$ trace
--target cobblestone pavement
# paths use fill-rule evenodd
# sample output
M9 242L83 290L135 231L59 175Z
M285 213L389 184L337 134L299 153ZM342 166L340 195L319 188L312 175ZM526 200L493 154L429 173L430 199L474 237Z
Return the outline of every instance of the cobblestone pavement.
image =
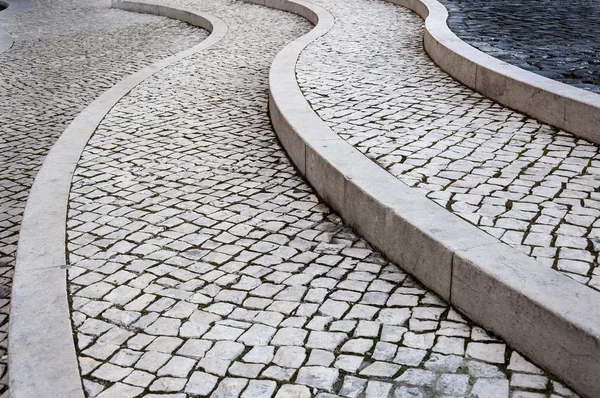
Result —
M239 2L204 0L193 5L221 17L229 26L228 35L215 46L170 67L141 84L112 109L86 148L73 180L68 226L69 278L80 365L87 396L211 397L333 397L327 393L348 397L509 397L569 397L576 396L497 339L469 322L372 249L320 201L296 171L277 142L267 115L267 75L272 58L283 46L311 28L304 20L289 14Z
M595 92L600 93L600 3L595 0L497 0L493 1L479 0L439 0L450 11L449 26L457 35L470 44L481 50L507 62L555 80Z
M297 67L298 79L305 96L322 119L343 138L406 184L421 190L432 200L506 243L592 288L600 290L600 269L597 262L600 245L600 152L597 146L500 106L455 81L434 65L422 48L423 22L418 16L401 7L381 1L353 0L322 0L314 2L328 9L337 18L333 31L303 51Z
M6 355L9 300L14 260L21 218L30 186L47 152L69 123L87 104L122 78L153 62L199 42L207 35L201 31L171 20L108 9L108 1L40 1L36 9L20 16L0 20L0 27L12 33L15 38L15 45L0 57L0 189L0 394L6 393ZM165 40L155 40L156 35L162 35Z

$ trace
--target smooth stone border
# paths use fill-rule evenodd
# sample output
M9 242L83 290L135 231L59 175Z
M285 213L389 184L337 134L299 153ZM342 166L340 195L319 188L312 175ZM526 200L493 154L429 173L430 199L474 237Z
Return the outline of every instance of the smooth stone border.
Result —
M0 55L11 48L14 42L13 38L11 34L4 30L0 29Z
M525 70L488 55L463 41L451 31L447 24L448 10L436 0L385 0L392 3L403 6L415 12L425 20L424 46L426 51L435 63L455 79L491 99L543 122L550 124L594 143L600 144L600 94L595 93L562 83Z
M270 115L275 131L291 159L321 197L364 237L391 259L471 319L502 337L513 347L564 380L581 394L591 397L600 397L600 294L503 243L431 201L417 191L407 186L370 160L341 138L318 117L304 97L296 81L295 68L299 55L308 44L327 32L333 24L332 15L318 6L299 0L257 0L253 2L298 13L317 23L315 29L287 46L275 58L270 71Z
M7 8L0 12L0 19L7 18L19 15L27 12L33 9L38 5L36 0L7 0L2 2L9 5Z
M113 7L125 10L158 15L177 19L208 30L212 33L198 45L157 62L126 78L101 95L76 117L53 146L36 177L27 202L20 233L12 292L9 332L9 385L12 398L56 398L84 397L73 337L67 292L66 253L66 220L71 181L79 159L88 141L106 115L117 102L143 81L159 71L189 56L211 47L226 35L228 27L222 20L208 14L138 2L113 0Z

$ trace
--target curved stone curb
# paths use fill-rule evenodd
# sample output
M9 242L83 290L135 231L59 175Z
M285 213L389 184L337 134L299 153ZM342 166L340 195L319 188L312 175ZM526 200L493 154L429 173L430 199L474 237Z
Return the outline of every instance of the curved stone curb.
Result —
M1 1L9 6L7 8L0 12L0 19L7 18L23 14L33 9L37 6L37 0L23 0L15 1L11 0Z
M4 53L6 51L11 48L14 42L11 34L1 29L0 30L0 54Z
M451 31L447 25L448 11L442 4L435 0L385 0L392 3L406 7L420 15L425 21L424 48L437 65L457 80L487 97L509 107L595 143L600 144L600 95L559 82L525 70L495 58L464 42Z
M155 73L182 59L212 46L226 35L228 28L223 21L211 15L145 3L113 0L113 7L128 10L159 15L177 19L211 31L210 36L197 45L158 62L124 79L99 97L77 116L53 146L43 164L34 182L27 203L21 227L12 293L9 333L9 385L12 398L84 397L73 338L67 293L66 272L66 221L71 180L84 147L102 120L115 104L136 86Z
M453 33L447 25L448 11L441 3L435 0L385 0L405 7L415 12L425 20L425 31L424 46L430 57L445 71L461 83L502 104L595 143L600 144L600 95L547 78L512 65L491 56L464 42Z
M474 321L502 337L512 346L563 379L580 393L592 397L600 396L600 311L600 294L539 263L532 258L501 242L429 200L417 191L405 185L370 160L333 132L313 111L301 92L295 77L295 65L299 55L308 44L329 30L333 23L332 15L320 8L299 0L262 0L257 3L307 15L312 22L317 19L316 29L284 48L274 60L270 73L270 114L275 131L292 160L322 198L336 210L355 229L390 258Z

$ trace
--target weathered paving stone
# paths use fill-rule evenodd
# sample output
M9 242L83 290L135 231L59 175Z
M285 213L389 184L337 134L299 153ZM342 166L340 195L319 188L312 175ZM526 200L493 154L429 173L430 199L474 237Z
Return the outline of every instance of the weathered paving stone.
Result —
M20 224L30 186L49 149L77 114L96 98L120 80L145 66L198 43L206 37L206 32L173 20L110 9L110 1L78 1L62 0L58 1L38 1L34 9L22 15L0 19L0 28L11 32L16 40L13 47L0 56L0 137L0 228L0 371L0 395L7 392L6 371L7 356L6 345L11 283ZM115 275L113 283L125 282L124 276ZM89 275L98 281L104 279L105 274ZM89 222L99 219L96 215Z
M405 184L421 192L431 200L505 243L589 287L600 291L599 253L600 249L600 152L598 145L582 140L499 105L455 81L437 67L423 49L423 21L417 15L402 7L383 1L353 0L312 0L331 12L337 21L332 30L301 53L296 69L301 90L317 114L342 138ZM531 38L553 43L561 51L552 51L546 46L534 46L547 60L560 58L555 67L597 73L600 64L583 61L562 62L563 49L579 53L582 59L598 58L583 47L598 48L596 36L582 20L598 20L598 6L585 1L581 3L550 1L543 4L529 2L444 0L444 4L453 4L453 10L467 9L462 20L468 28L505 43L520 28L528 33L518 34L519 40ZM567 26L577 26L586 32L588 40L576 40L581 45L565 46L562 41L541 33L547 24L555 25L561 20L560 37L567 30L570 42L575 37ZM397 306L411 308L417 304L414 297L397 295L388 299ZM535 29L520 25L520 20L542 19ZM362 292L361 277L348 283L348 289ZM328 304L324 309L337 317L342 309ZM488 26L487 19L502 25L502 35L497 35L499 25ZM528 8L527 15L513 11L521 7ZM554 14L548 7L561 9Z
M480 380L493 379L495 384L480 383L478 389L485 391L490 385L507 386L516 393L537 387L544 376L548 388L534 391L549 396L557 381L514 352L501 341L469 322L375 251L322 203L295 170L274 137L266 111L268 70L274 55L287 43L311 29L300 17L239 2L207 0L188 5L221 16L229 26L229 34L211 49L177 63L142 83L112 109L86 147L73 180L68 223L69 279L74 327L81 345L78 354L87 396L92 397L129 387L136 394L177 394L183 396L288 396L355 397L404 396L407 390L468 396ZM500 364L481 358L482 347L475 345L467 355L467 346L474 344L503 346L505 358ZM92 376L108 363L121 373L106 381ZM124 325L122 316L102 316L109 311L126 309L140 317ZM120 286L140 290L125 304L121 295L110 294ZM100 282L106 291L92 298L80 295L89 286ZM83 311L92 301L105 310ZM463 339L463 353L458 353L459 340Z

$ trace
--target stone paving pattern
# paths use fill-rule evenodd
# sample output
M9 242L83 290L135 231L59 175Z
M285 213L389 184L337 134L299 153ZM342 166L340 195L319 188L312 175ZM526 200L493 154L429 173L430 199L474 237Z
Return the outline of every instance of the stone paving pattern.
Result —
M196 44L206 37L206 33L173 20L108 9L110 1L51 1L39 0L37 8L25 14L0 20L0 27L14 34L15 44L11 49L0 55L0 155L0 396L7 396L6 366L7 362L6 350L10 292L17 243L21 219L31 184L49 149L75 116L98 96L126 76L155 61ZM165 40L156 40L155 36L162 36Z
M113 108L87 146L73 180L68 224L69 276L73 323L87 397L273 397L509 397L572 397L577 396L494 337L467 320L372 249L321 202L291 164L276 139L267 114L267 76L272 59L284 45L311 29L308 23L299 17L254 5L220 0L195 1L186 5L220 16L229 26L228 36L211 48L167 68L141 84Z
M597 264L600 247L600 152L597 146L557 130L497 104L455 81L435 66L422 48L423 22L417 15L404 8L380 0L320 0L314 2L328 9L337 19L332 31L310 46L302 53L297 66L299 84L311 106L335 132L404 183L421 191L432 200L506 243L587 286L600 290L600 269Z
M600 94L600 14L600 2L593 0L439 0L449 11L448 25L460 38L477 48L504 61L555 80Z

